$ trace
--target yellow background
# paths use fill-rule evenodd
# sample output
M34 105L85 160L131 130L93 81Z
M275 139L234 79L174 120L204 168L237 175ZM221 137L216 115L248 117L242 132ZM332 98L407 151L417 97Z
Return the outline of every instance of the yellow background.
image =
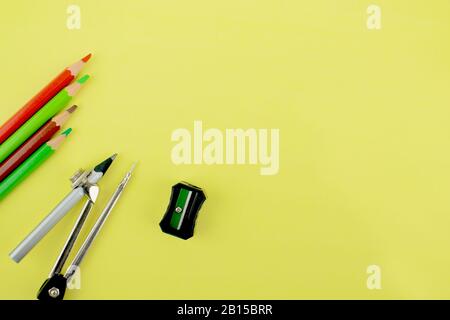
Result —
M226 0L102 1L12 1L3 4L0 13L0 55L2 63L0 120L6 120L58 72L90 51L94 56L82 72L93 76L74 100L80 107L68 124L75 129L68 142L56 154L0 204L0 299L32 299L50 270L76 218L78 209L67 215L19 265L8 259L8 254L70 189L68 179L78 167L89 168L116 151L120 155L100 184L102 189L95 212L96 216L134 160L140 161L133 179L83 262L81 289L67 292L67 299L112 299L341 298L373 299L390 298L450 298L450 124L450 3L446 0L424 1L375 1L382 9L382 30L367 30L367 8L373 1ZM280 128L280 172L274 176L261 176L255 165L174 165L171 160L171 132L179 127L193 130L193 120L203 120L203 128ZM204 188L208 197L199 215L195 237L186 242L162 233L158 225L166 209L172 185L183 179ZM67 6L73 2L81 7L81 30L66 29ZM382 290L368 290L366 268L375 263L382 271Z

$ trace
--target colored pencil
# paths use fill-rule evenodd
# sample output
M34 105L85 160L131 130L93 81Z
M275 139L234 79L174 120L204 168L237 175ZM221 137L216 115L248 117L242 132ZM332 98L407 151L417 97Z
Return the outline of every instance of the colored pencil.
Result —
M0 162L2 162L46 122L65 107L79 90L81 88L82 84L86 82L89 77L87 74L62 90L54 97L41 109L26 122L0 146Z
M72 113L76 110L77 106L73 104L73 106L62 112L54 117L43 126L3 162L0 165L0 182L4 180L7 176L43 144L51 139L54 134L60 129L69 118Z
M57 137L47 142L43 145L28 158L18 167L4 180L0 184L0 201L8 194L21 182L25 179L54 153L65 140L70 133L72 129L70 127Z
M86 62L91 58L91 53L65 69L45 87L39 92L29 101L15 114L0 127L0 144L2 143L39 110L52 98L60 91L72 82L72 80L76 77L83 67Z

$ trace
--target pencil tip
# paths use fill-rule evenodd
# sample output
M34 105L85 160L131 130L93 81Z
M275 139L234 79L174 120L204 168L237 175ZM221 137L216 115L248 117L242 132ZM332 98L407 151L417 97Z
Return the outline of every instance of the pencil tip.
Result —
M88 80L90 76L86 74L86 75L83 76L79 79L76 81L80 84L83 84Z
M62 131L62 135L68 136L72 131L72 128L69 128L63 132Z
M97 165L94 169L94 171L99 172L103 173L104 175L114 160L117 155L118 154L115 154L105 160L101 163Z
M92 55L90 52L89 54L82 58L81 60L86 63L87 62L88 62Z
M71 107L67 109L67 112L72 113L79 107L76 105L72 105Z

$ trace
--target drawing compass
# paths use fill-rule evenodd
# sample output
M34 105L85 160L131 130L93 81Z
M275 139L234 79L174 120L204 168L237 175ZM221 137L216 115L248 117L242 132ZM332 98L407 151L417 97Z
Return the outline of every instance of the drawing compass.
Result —
M80 170L75 173L70 180L72 184L72 191L51 211L29 235L10 253L10 257L16 262L20 262L26 255L63 217L86 196L88 197L80 215L81 223L85 220L97 198L99 191L97 183L104 175L118 154L114 154L99 164L93 169L89 171ZM69 251L73 244L69 238L67 244ZM61 260L66 261L64 255L61 255ZM79 231L75 230L75 238Z
M65 274L61 273L63 267L90 211L95 200L91 197L86 203L79 216L51 272L48 279L42 285L38 292L37 297L40 300L63 300L67 284L76 273L80 264L101 228L120 197L130 178L135 165L134 164L128 173L124 177L113 194L85 240Z

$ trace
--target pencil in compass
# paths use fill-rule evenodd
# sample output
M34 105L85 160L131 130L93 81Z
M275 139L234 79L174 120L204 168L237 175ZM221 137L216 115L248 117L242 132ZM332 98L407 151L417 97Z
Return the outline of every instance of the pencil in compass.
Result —
M45 143L19 166L5 179L0 183L0 201L15 188L19 184L25 179L33 172L52 155L55 153L55 152L66 139L72 130L70 127L57 137Z
M61 201L57 205L26 237L9 255L15 262L19 263L49 231L86 195L86 186L94 186L100 181L116 158L117 154L114 154L96 166L90 172L87 177L87 181L81 185L78 185Z
M74 105L55 116L43 126L5 160L0 165L0 183L4 179L36 150L43 144L51 139L54 134L59 130L70 117L72 113L76 110L77 106Z
M44 124L51 118L65 107L88 79L89 75L85 75L62 90L26 122L0 146L0 162L2 162L24 142Z
M18 129L23 124L30 118L61 90L71 83L73 79L77 76L85 64L90 58L92 54L89 54L65 69L46 86L40 91L7 121L0 127L0 144L2 143Z

